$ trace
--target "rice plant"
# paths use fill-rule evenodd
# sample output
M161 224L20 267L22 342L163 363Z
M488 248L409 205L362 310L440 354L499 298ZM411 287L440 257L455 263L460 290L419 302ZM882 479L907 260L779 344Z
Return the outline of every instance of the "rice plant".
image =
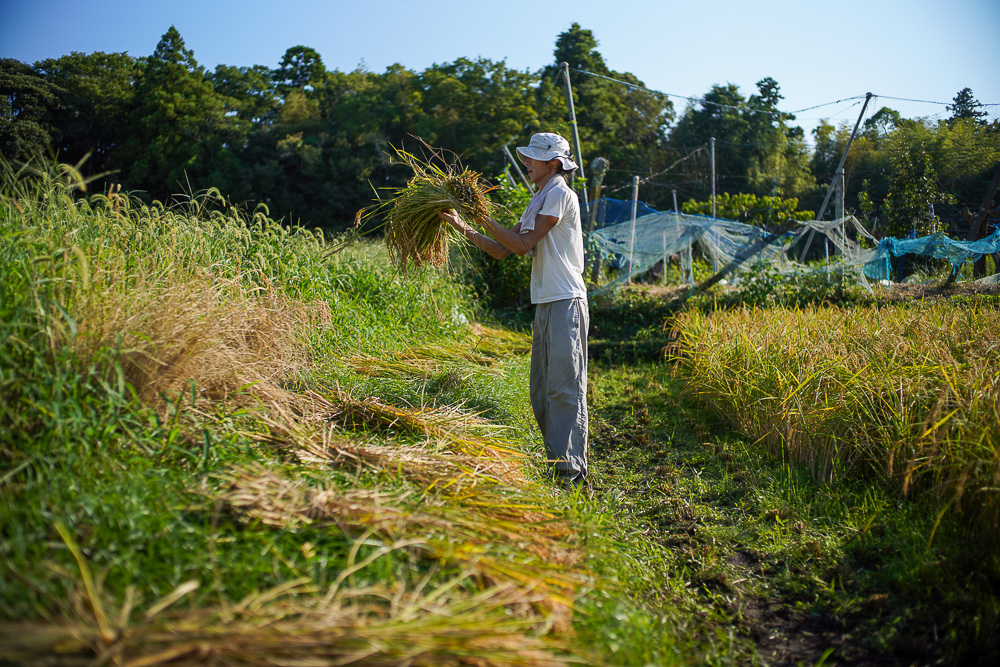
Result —
M690 389L739 427L778 454L807 464L817 478L830 481L845 474L890 482L904 494L916 491L934 494L996 540L1000 535L1000 344L1000 311L988 304L959 304L944 303L879 307L778 309L683 314L676 322L682 341L681 363L690 371Z
M442 266L448 261L450 239L458 234L437 215L443 211L454 210L465 220L474 221L490 215L497 206L486 196L492 188L485 183L477 172L445 163L438 152L425 161L401 149L394 148L397 159L411 168L414 174L404 186L393 191L390 199L358 212L355 223L358 228L367 220L374 217L384 217L384 236L392 264L405 273L409 267L418 268L425 265Z

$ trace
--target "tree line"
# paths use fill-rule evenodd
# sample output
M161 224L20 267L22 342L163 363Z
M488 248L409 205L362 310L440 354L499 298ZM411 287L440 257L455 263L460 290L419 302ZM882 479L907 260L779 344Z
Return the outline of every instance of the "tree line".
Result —
M389 159L393 146L420 150L416 136L493 180L507 177L503 146L516 146L537 130L571 134L560 64L569 63L583 158L605 157L612 165L603 183L612 197L627 199L633 174L643 178L642 200L657 210L672 208L674 193L687 210L703 210L713 187L708 145L714 137L717 190L738 208L718 214L762 225L770 221L761 211L815 211L820 205L853 128L822 123L814 132L811 148L793 115L782 112L779 82L766 76L747 97L733 84L714 84L704 97L678 111L667 96L648 90L634 74L612 71L600 53L594 33L575 24L556 38L553 63L536 71L512 69L503 61L461 58L417 72L396 64L381 72L328 70L316 50L301 45L288 48L277 67L220 65L210 71L200 66L174 26L165 33L150 56L136 58L124 53L75 53L30 64L11 59L0 59L0 151L11 162L47 155L85 170L148 198L162 201L214 187L235 203L265 204L273 217L336 231L351 226L356 211L372 202L375 188L400 186L410 174ZM847 208L882 235L959 229L978 210L1000 159L1000 130L967 87L956 95L946 120L907 119L886 106L866 119L846 164Z

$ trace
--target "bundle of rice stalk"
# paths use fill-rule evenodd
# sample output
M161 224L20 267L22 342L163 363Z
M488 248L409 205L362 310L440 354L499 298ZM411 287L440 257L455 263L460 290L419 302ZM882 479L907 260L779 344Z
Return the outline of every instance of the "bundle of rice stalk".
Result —
M355 223L358 228L370 217L384 217L385 240L392 263L404 274L409 267L418 268L426 264L441 266L447 262L449 237L457 234L451 226L441 220L438 213L454 209L464 220L475 221L490 214L499 206L488 199L487 194L492 188L474 171L453 165L440 166L430 160L424 161L405 151L394 147L398 159L412 168L415 175L402 187L394 190L392 198L358 212Z

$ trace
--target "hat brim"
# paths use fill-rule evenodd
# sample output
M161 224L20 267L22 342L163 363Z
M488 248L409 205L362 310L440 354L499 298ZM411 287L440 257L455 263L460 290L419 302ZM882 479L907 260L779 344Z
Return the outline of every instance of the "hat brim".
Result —
M575 171L579 166L569 157L557 154L553 151L548 151L528 146L530 147L517 147L516 151L520 160L524 162L525 158L547 162L557 158L565 171Z

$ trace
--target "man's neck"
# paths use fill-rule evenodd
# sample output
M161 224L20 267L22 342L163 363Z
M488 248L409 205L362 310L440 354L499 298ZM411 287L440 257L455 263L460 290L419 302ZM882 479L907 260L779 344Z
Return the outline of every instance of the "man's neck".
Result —
M541 192L553 179L557 177L557 174L551 174L541 179L535 184L537 188L538 192Z

